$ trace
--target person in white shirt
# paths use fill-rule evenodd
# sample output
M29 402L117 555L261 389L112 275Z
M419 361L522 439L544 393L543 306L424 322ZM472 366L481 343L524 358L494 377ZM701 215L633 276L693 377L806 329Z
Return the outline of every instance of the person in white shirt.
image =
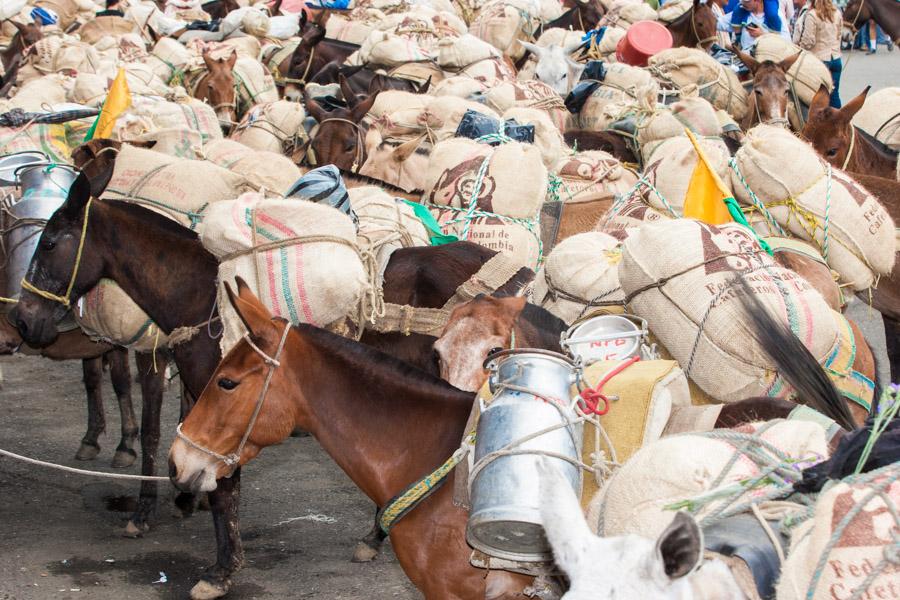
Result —
M780 0L766 0L764 5L764 0L741 0L739 7L732 12L718 18L718 29L724 31L734 31L739 37L739 43L742 50L749 53L755 46L757 38L766 33L774 32L789 40L791 39L788 20L781 9ZM769 9L772 14L765 12L764 8Z

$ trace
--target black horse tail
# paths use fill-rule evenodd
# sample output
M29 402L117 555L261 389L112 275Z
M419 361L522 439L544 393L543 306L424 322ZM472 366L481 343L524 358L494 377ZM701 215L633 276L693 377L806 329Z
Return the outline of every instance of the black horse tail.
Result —
M784 324L776 320L750 289L748 283L741 277L741 283L743 287L742 302L750 319L749 328L752 335L772 361L779 373L797 392L799 402L810 406L833 420L847 430L852 430L856 427L845 400L839 393L828 376L815 358L793 332Z

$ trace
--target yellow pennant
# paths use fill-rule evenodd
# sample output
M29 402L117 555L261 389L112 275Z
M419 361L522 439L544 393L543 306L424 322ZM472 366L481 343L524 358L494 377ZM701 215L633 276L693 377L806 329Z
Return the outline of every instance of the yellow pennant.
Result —
M107 138L112 134L117 118L123 114L131 105L131 96L127 83L124 68L119 67L116 77L110 87L109 92L97 121L96 127L93 134L93 138Z
M692 143L698 155L698 161L688 185L684 205L684 217L696 219L712 225L717 225L734 221L733 220L724 199L730 197L730 193L715 171L711 168L706 154L691 131L686 128L685 132Z

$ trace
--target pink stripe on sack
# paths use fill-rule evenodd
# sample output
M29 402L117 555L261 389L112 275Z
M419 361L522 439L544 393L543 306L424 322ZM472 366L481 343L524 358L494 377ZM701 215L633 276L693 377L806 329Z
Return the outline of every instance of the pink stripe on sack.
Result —
M276 291L275 270L272 250L265 252L265 257L267 268L267 275L271 305L272 306L276 316L280 317L282 316L282 312Z
M303 244L292 246L296 259L297 288L301 308L303 312L305 322L316 326L316 324L305 287L305 278L303 268ZM292 237L297 235L291 228L264 214L258 214L257 219L271 226L287 236Z

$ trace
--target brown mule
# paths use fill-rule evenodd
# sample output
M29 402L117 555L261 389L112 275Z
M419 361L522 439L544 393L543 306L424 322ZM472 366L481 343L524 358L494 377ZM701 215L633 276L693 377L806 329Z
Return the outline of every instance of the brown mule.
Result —
M22 24L15 21L9 21L16 27L17 31L6 48L0 54L0 62L2 62L3 70L7 73L17 58L22 58L27 51L38 41L44 37L42 30L40 26L32 23L26 24Z
M285 57L276 65L272 65L276 83L282 90L282 96L296 97L305 84L312 81L314 76L331 63L343 64L352 53L359 49L358 45L326 38L324 26L316 22L307 22L305 11L300 17L299 42L291 54Z
M843 11L844 24L850 28L854 34L871 20L875 21L887 34L894 43L900 44L900 9L895 0L849 0Z
M694 0L691 8L685 13L670 23L665 25L673 36L673 47L692 47L706 50L717 40L717 19L708 3L702 3L698 0Z
M233 69L237 60L237 52L232 52L228 57L213 58L209 52L204 52L203 59L206 66L206 72L199 72L187 86L190 95L211 105L216 114L223 131L228 132L236 123L238 119L237 106L237 94L235 88L235 80Z
M309 143L307 157L308 163L314 166L333 164L342 171L357 174L366 159L366 148L365 144L366 130L363 119L374 104L378 92L370 94L363 99L348 90L345 98L348 108L337 108L329 112L316 101L309 97L304 89L304 101L308 114L317 121L317 128Z
M237 295L228 287L228 296L250 333L223 360L189 416L185 420L169 454L171 480L178 488L202 491L214 488L217 479L228 476L233 468L213 455L237 454L235 466L248 463L265 447L283 441L296 426L312 433L356 485L379 506L384 506L399 492L446 461L459 446L474 397L389 356L311 326L293 327L273 317L240 279ZM525 599L522 591L530 582L530 578L501 571L482 571L469 565L471 550L465 541L466 511L452 504L453 472L446 483L395 524L389 535L403 571L428 600L455 600L481 598L500 600Z
M752 84L752 93L748 100L748 112L741 125L743 129L747 130L757 123L780 125L785 127L789 127L788 110L788 104L794 101L792 92L786 76L787 72L799 58L801 54L797 53L777 63L767 60L760 62L732 45L731 49L749 69L753 77Z
M852 125L852 119L863 106L870 86L839 109L832 108L829 104L829 93L823 85L816 93L810 106L807 122L801 133L830 164L843 170L890 179L896 179L898 155L867 133Z

